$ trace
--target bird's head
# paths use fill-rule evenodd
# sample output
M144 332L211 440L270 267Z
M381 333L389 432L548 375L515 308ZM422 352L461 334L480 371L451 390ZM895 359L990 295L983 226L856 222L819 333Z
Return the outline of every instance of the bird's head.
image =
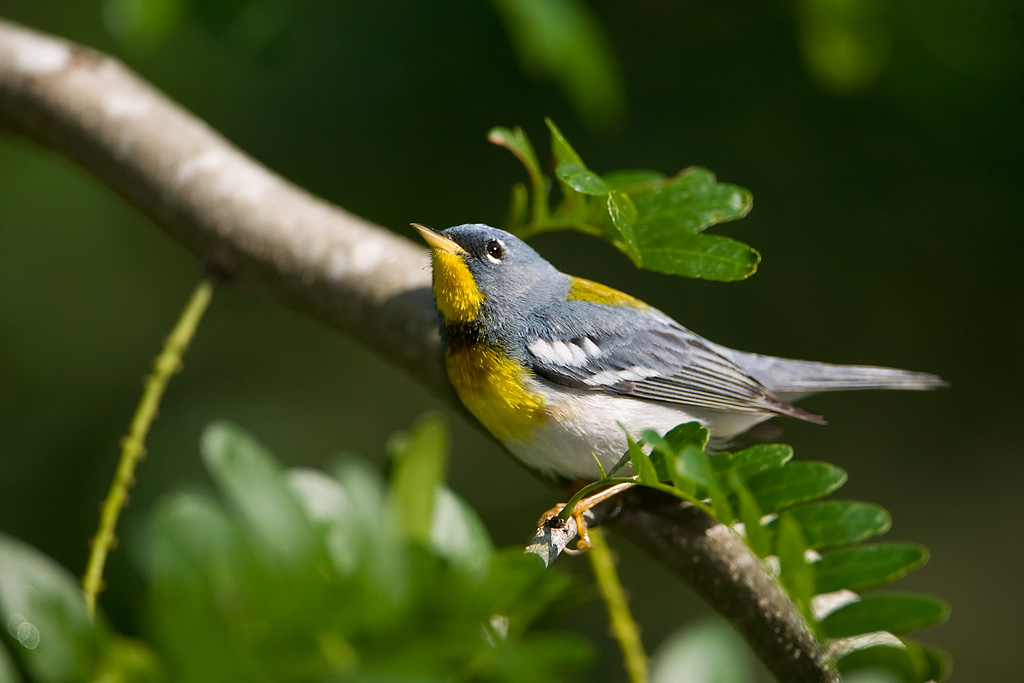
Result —
M460 225L438 232L421 225L412 224L432 249L433 291L438 308L447 324L472 323L486 311L509 318L524 314L533 306L564 296L568 286L568 276L559 271L523 241L508 232L482 224Z

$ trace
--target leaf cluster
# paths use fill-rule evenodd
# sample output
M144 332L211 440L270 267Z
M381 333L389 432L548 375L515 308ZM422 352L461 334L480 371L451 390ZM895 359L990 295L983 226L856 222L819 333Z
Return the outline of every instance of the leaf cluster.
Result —
M265 449L237 428L221 424L208 429L201 444L205 463L219 494L184 493L167 500L156 510L146 532L141 564L148 591L146 642L120 637L102 621L88 619L79 585L49 559L9 537L0 536L0 603L9 651L0 644L0 681L108 680L113 681L470 681L557 680L586 661L590 648L578 638L546 627L558 603L567 603L567 580L524 553L495 551L477 516L442 483L447 455L447 435L443 423L431 417L389 444L394 467L387 483L354 457L339 462L330 473L305 469L284 470Z
M716 281L733 281L747 278L755 272L761 257L754 248L728 237L704 233L710 226L744 217L752 207L752 193L742 187L717 181L715 175L706 168L690 167L670 177L654 170L618 170L600 175L589 168L553 122L548 118L555 175L562 200L551 207L550 190L553 182L542 172L534 147L522 129L492 128L487 139L510 150L525 167L531 183L514 185L506 229L524 238L541 232L570 229L604 239L621 251L638 267L654 271Z
M887 511L871 503L826 498L844 484L848 476L842 469L824 462L794 461L792 448L783 444L760 444L738 452L707 455L708 431L697 422L682 424L663 436L648 430L640 443L629 438L628 461L633 465L637 483L667 492L700 508L739 534L786 590L822 642L827 642L841 672L882 668L909 682L937 680L948 673L949 659L943 652L904 637L910 632L940 623L948 617L948 604L933 596L896 592L877 592L861 595L857 592L891 583L923 565L928 559L927 549L915 543L865 542L887 532L892 522ZM606 477L604 483L625 480Z

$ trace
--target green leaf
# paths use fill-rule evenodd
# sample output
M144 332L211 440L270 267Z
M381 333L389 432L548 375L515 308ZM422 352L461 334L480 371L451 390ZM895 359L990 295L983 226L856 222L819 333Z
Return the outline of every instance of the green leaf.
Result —
M740 218L748 213L753 203L749 191L734 185L717 183L714 174L706 169L694 167L668 180L652 184L649 189L631 194L638 213L634 228L643 268L690 277L722 281L745 279L754 273L761 256L751 247L726 237L699 234L711 225Z
M904 543L887 543L883 544L861 545L832 551L824 555L815 565L816 593L826 593L842 589L847 589L855 591L892 582L923 565L928 560L928 551L924 546Z
M788 463L784 468L767 470L750 478L747 485L756 498L761 509L766 513L776 512L796 504L818 499L827 495L841 486L846 481L847 475L844 470L825 462L802 461Z
M524 225L529 221L529 208L530 202L529 191L524 183L518 182L512 186L508 215L506 219L506 225L510 231L514 231Z
M652 429L645 429L642 434L643 438L652 448L656 452L674 454L676 465L674 480L684 479L705 488L714 483L714 474L708 461L708 457L701 447L691 442L682 441L677 447L666 438ZM680 436L676 433L675 438Z
M780 578L790 596L807 616L810 612L810 602L814 594L814 569L806 560L807 543L799 524L789 513L782 513L779 517L779 522L776 534L776 551L780 564Z
M163 662L173 679L194 682L296 680L460 680L511 680L503 672L521 672L525 681L559 677L580 662L580 644L534 628L534 622L548 619L564 598L565 577L546 571L519 549L505 562L492 553L479 520L439 483L426 487L434 494L428 543L412 538L397 525L403 503L385 494L385 487L373 471L357 459L348 458L335 467L336 479L310 470L291 470L284 476L289 497L270 491L263 515L280 518L273 506L290 508L294 497L325 553L300 554L302 562L267 561L262 527L252 522L247 502L239 506L231 486L249 482L264 490L275 469L260 466L255 444L209 443L229 441L223 435L206 443L219 476L237 479L220 487L232 506L198 494L180 496L160 505L151 526L143 570L149 582L147 611ZM411 459L438 447L428 419L393 445ZM435 475L416 476L417 466L403 460L391 472L406 466L404 477L419 495L418 483ZM495 626L488 641L480 631L496 614L509 616L504 628ZM70 676L59 680L140 680L139 676L108 677Z
M493 553L493 545L483 523L470 506L445 486L440 486L436 492L430 540L432 549L457 567L461 567L478 575L482 574L487 568Z
M692 444L704 450L709 440L709 431L699 422L693 421L678 425L665 434L664 440L674 449L678 450L687 444ZM711 459L712 465L717 456Z
M149 586L149 610L163 657L172 662L180 680L208 681L244 677L245 653L226 647L225 643L244 617L265 606L271 597L255 592L254 576L264 576L279 565L257 557L250 541L238 523L227 515L218 503L197 494L180 494L162 503L149 523L144 569Z
M720 620L710 620L670 635L659 649L651 662L650 683L748 683L755 680L746 643L730 625Z
M310 521L294 493L289 487L283 470L270 454L250 436L238 427L225 423L213 423L205 429L201 439L201 450L206 467L221 489L259 538L261 549L285 564L298 565L305 563L310 555L322 547Z
M635 472L638 476L638 481L643 484L658 484L660 481L656 467L640 445L627 433L626 435L629 455Z
M897 635L943 622L949 617L949 607L947 603L933 596L907 593L873 593L862 597L859 601L840 607L821 620L822 633L829 638L842 638L877 631L887 631Z
M418 421L410 432L396 434L388 444L389 455L394 463L390 486L392 502L396 507L401 525L412 539L426 544L430 541L433 507L437 491L444 481L449 449L449 438L446 424L441 415L426 415Z
M570 144L551 118L545 118L545 122L551 134L551 139L552 153L557 167L566 162L573 162L585 167L583 160Z
M13 661L0 640L0 681L7 683L21 683L22 680L16 669ZM2 617L6 616L0 611L0 620L7 621ZM9 636L13 634L8 631ZM16 634L13 636L16 638Z
M640 267L641 259L636 243L633 227L637 214L635 205L627 194L617 191L610 191L607 198L607 209L615 232L612 240L614 245L629 257L636 267Z
M647 190L652 185L665 179L665 175L658 171L643 169L631 169L608 172L602 175L603 179L610 189L628 192L635 192Z
M560 180L579 193L590 195L607 195L610 190L601 177L578 161L563 161L556 167L556 175Z
M532 211L528 220L530 199L527 189L520 184L514 186L510 208L508 229L515 229L525 224L527 220L537 223L543 223L548 217L548 185L531 142L522 128L517 126L512 129L501 127L492 128L488 133L488 141L511 151L523 165L529 177L533 192Z
M717 481L710 465L708 457L701 448L691 444L685 444L678 452L676 463L676 477L689 479L705 489L712 488L717 488Z
M762 559L771 553L771 545L767 529L761 522L763 514L755 498L745 486L741 483L735 470L729 472L728 479L731 489L736 496L739 509L739 520L743 523L747 542L752 551Z
M752 209L752 197L749 191L735 185L717 182L714 174L708 168L692 167L647 191L633 194L638 211L637 230L639 239L645 244L654 244L662 242L666 236L682 233L696 234L715 224L740 219Z
M580 118L594 128L605 128L622 118L626 99L623 94L621 79L611 47L600 24L592 14L587 4L579 0L492 0L504 21L523 68L533 76L550 78L564 91Z
M883 671L894 675L898 681L909 683L923 683L928 680L928 661L921 649L907 646L899 642L869 642L866 646L855 649L842 655L837 662L837 668L845 678L856 671Z
M811 548L825 548L853 544L884 533L890 528L891 518L886 510L875 504L853 501L829 500L810 503L792 508L790 512L801 523Z
M948 653L932 645L904 639L904 643L908 645L912 643L920 647L925 657L928 666L926 674L923 680L932 681L938 681L943 680L948 677L952 669L952 658Z
M768 470L781 468L793 458L793 448L785 444L760 444L736 453L722 453L715 456L710 460L716 472L723 474L730 472L734 472L741 482L746 480L755 475Z
M714 281L735 281L745 279L755 273L761 257L757 251L745 244L724 236L680 233L663 235L654 240L637 232L637 240L643 268L658 272Z
M337 480L318 470L303 468L293 468L287 472L288 484L303 507L307 516L321 532L324 546L335 569L344 576L354 573L360 561L359 556L361 545L358 539L361 533L358 527L359 513L355 508L353 498Z
M103 8L105 22L112 33L125 42L139 46L149 47L163 42L174 33L187 13L186 4L183 0L152 0L142 3L137 3L130 0L107 0Z
M100 652L100 637L89 618L80 586L66 571L45 555L15 539L0 534L0 627L9 639L10 646L31 678L42 683L79 680L95 680L97 660ZM0 635L0 649L4 639Z
M517 126L511 129L498 126L488 130L487 139L491 143L508 149L523 164L531 178L542 175L542 171L532 144L522 127Z

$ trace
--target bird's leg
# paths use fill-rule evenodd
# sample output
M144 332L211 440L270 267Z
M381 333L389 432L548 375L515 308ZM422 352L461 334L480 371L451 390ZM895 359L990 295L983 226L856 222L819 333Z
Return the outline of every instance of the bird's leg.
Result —
M576 524L578 540L575 549L565 548L564 552L571 555L581 554L590 548L590 543L587 523L584 516L590 509L633 486L635 482L625 482L616 484L591 495L582 498L574 507L571 515ZM560 515L565 508L566 503L560 503L544 513L536 526L541 527L551 519Z

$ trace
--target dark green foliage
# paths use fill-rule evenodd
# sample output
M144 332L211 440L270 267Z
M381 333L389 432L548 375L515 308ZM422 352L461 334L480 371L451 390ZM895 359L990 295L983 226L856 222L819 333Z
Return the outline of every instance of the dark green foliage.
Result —
M897 635L940 623L948 617L949 609L945 602L931 596L901 593L876 593L867 595L832 612L821 620L821 628L824 635L831 638L842 638L875 631L887 631Z
M893 582L927 562L928 551L920 545L903 543L855 544L889 530L889 513L875 505L853 501L820 500L846 483L846 472L828 463L792 461L792 448L779 444L758 445L736 453L706 454L707 431L696 422L679 426L663 437L647 431L641 444L630 442L630 455L640 483L667 492L696 505L742 534L753 551L767 562L765 570L775 573L790 597L823 639L862 636L837 650L843 672L866 668L883 668L910 682L926 681L949 670L946 655L895 636L939 623L947 618L949 609L945 602L929 596L891 593L857 595L852 592ZM814 596L838 592L839 599L824 617L825 607L818 606ZM879 631L886 632L884 640L863 635Z
M859 542L888 531L891 525L889 513L884 509L874 504L854 501L832 500L824 500L800 506L791 511L804 528L810 548L836 547ZM775 522L769 522L769 528L774 527Z
M924 564L928 558L927 549L917 544L895 543L886 543L851 547L832 551L826 554L815 564L816 576L816 592L825 593L843 589L858 590L892 582Z
M475 514L442 484L448 438L443 422L430 417L390 444L395 469L387 485L356 459L343 460L329 473L305 469L284 470L260 445L236 428L218 424L207 430L202 443L203 457L220 495L186 493L169 498L153 513L140 554L146 586L147 644L126 641L87 617L80 588L74 579L47 558L13 540L0 536L0 611L7 625L8 645L33 680L187 681L191 682L359 680L364 681L495 681L556 680L585 661L589 648L576 637L537 628L566 596L567 581L518 549L496 553ZM0 646L0 679L17 681L11 661Z
M745 279L756 271L760 256L753 248L724 236L703 234L706 229L716 224L743 218L752 207L752 196L746 189L717 181L713 173L705 168L691 167L670 178L651 170L613 171L602 176L589 168L552 121L547 120L555 165L554 174L561 191L562 202L549 208L549 182L540 168L532 146L521 129L493 128L488 136L491 141L507 148L524 164L531 181L531 192L521 185L514 189L507 229L523 237L550 230L572 229L605 239L629 257L636 266L655 271L711 280L727 281Z
M762 511L766 513L774 513L800 503L816 500L829 494L844 484L847 477L845 471L828 463L800 461L787 463L784 467L769 469L751 477L747 483L757 499Z
M112 633L101 618L92 623L87 613L82 591L76 580L50 559L22 542L0 534L0 625L0 682L15 683L20 680L3 643L4 639L32 681L61 681L108 680L114 682L152 680L154 669L153 653L141 645Z
M531 75L544 77L558 84L574 106L578 116L594 127L606 127L620 120L624 114L625 100L617 63L601 27L586 3L576 0L492 0L492 4L502 17L523 68Z
M918 681L938 681L948 676L951 668L949 657L944 653L911 641L880 637L867 639L864 644L851 650L839 659L837 667L842 674L860 670L882 670L895 675L899 681L910 683Z

